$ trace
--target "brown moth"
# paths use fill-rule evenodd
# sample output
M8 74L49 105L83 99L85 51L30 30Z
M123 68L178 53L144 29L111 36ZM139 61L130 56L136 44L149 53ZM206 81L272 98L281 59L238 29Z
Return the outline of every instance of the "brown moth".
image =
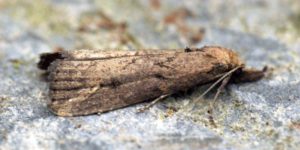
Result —
M152 100L163 95L169 95L192 88L196 86L214 82L223 77L226 73L230 72L230 78L229 82L245 82L258 80L264 76L264 71L254 70L245 68L243 63L235 52L225 48L212 46L202 48L175 50L122 51L102 51L86 50L66 51L42 54L38 67L41 69L46 70L49 75L51 103L47 106L56 114L60 116L76 116L85 115L109 111L149 100Z

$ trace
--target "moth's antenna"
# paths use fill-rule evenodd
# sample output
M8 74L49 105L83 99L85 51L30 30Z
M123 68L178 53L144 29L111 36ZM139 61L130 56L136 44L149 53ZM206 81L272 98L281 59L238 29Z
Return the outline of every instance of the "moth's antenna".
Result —
M228 83L232 75L231 73L230 75L225 78L222 82L220 86L217 91L217 92L214 97L212 105L213 108L214 105L216 100L221 92L225 87Z
M238 66L231 70L226 73L214 83L202 94L199 96L201 97L199 97L192 102L193 103L195 104L196 103L200 101L203 97L204 96L215 87L215 86L226 78L232 75L232 73L233 73L240 68L242 67L240 66ZM218 94L216 94L214 99L216 99L221 90L216 93Z
M217 91L217 92L214 97L213 101L210 106L210 107L207 112L209 113L209 118L208 116L209 121L211 124L212 125L215 127L217 127L217 126L214 120L213 114L213 110L216 100L221 92L223 90L224 90L225 87L228 83L229 82L233 72L232 73L228 75L228 76L223 79L221 84Z

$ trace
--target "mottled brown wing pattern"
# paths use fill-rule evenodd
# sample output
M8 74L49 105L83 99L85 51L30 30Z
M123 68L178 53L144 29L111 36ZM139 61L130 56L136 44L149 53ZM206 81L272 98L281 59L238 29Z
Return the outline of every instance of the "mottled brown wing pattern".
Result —
M229 50L217 47L205 47L201 49L189 49L189 51L159 51L117 52L107 52L93 51L89 52L84 50L65 52L61 53L58 58L52 62L48 68L50 84L50 90L51 102L49 106L54 113L61 116L72 116L85 115L107 111L154 99L164 94L170 94L191 88L197 85L205 84L214 80L235 67L242 64L235 54Z

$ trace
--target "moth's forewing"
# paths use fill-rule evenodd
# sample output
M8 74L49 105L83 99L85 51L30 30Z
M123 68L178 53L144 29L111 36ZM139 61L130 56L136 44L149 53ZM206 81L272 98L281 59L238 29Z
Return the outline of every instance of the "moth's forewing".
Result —
M69 53L64 59L60 59L53 62L49 68L50 76L50 88L52 101L49 105L53 112L61 116L74 116L91 114L99 112L103 112L123 107L145 101L154 99L160 95L173 93L191 88L197 85L205 84L214 80L224 73L233 68L238 64L232 64L229 54L232 51L224 50L220 50L216 48L206 49L202 49L189 52L183 52L173 51L149 53L140 52L140 54L128 54L116 55L112 57L103 57L98 53L99 60L95 55L88 54L82 55L89 52L77 52Z

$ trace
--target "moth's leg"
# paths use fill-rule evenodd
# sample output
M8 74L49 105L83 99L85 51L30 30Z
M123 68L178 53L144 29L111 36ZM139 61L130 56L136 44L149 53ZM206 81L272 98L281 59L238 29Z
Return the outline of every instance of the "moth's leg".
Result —
M214 97L213 101L212 106L214 105L216 100L221 92L224 90L225 86L229 83L231 76L230 74L229 76L224 79L221 84L217 91L217 92Z
M202 94L201 95L199 98L196 99L191 103L195 104L202 99L203 96L205 95L215 87L218 83L223 82L223 80L230 76L237 70L241 68L241 66L239 66L235 68L226 73L220 78L215 82ZM194 104L192 107L195 107ZM191 108L193 109L195 108Z
M151 102L147 105L143 107L138 109L138 112L143 112L151 107L161 100L162 100L167 97L171 95L169 94L165 94L167 95L162 95Z
M207 111L209 115L209 118L208 119L212 126L214 126L216 128L217 126L214 120L213 113L213 109L216 101L221 92L225 89L226 86L229 82L232 76L232 74L230 74L230 75L223 79L223 80L216 93L213 100L212 104L210 106L209 110Z

